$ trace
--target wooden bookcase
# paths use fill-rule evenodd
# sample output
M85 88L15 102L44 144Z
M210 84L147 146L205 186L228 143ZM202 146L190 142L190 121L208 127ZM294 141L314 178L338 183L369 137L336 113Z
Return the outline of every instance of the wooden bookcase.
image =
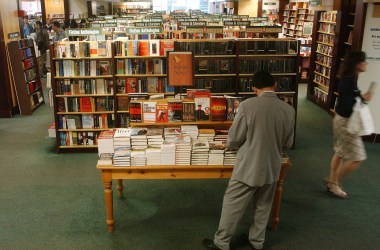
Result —
M334 86L338 80L337 78L338 68L340 61L339 54L341 41L340 40L342 34L340 29L341 17L341 12L333 11L319 11L315 13L316 17L314 20L313 31L313 40L311 58L311 72L308 86L307 95L308 99L312 101L328 111L331 103L334 92Z
M56 130L56 143L57 151L68 149L86 149L97 148L96 142L98 134L102 131L115 127L114 80L114 73L112 48L106 48L106 55L100 56L96 54L90 53L90 43L97 43L96 41L86 42L59 42L50 47L50 55L52 59L51 67L54 111ZM112 47L112 42L107 45Z
M44 103L44 99L39 70L39 67L35 51L33 39L23 39L18 41L13 41L8 44L8 48L14 81L20 113L22 115L32 115L33 112Z
M309 9L309 1L304 2L291 2L286 6L284 10L283 19L282 24L283 22L284 35L290 37L301 37L299 38L305 37L303 34L303 27L305 22L313 22L312 16L313 18L314 12Z
M54 111L57 136L57 150L72 150L96 148L96 137L99 132L114 127L137 126L144 126L145 123L133 123L125 122L129 117L129 98L137 94L148 96L161 94L167 97L186 92L186 88L176 88L167 86L167 56L159 55L142 56L136 55L121 55L117 50L117 45L113 41L112 46L112 55L105 57L73 57L57 58L54 53L58 49L56 43L51 50L52 66ZM280 39L270 39L258 38L256 39L202 39L174 40L174 51L193 51L194 77L194 85L189 88L196 89L210 89L211 95L222 96L226 95L239 96L245 99L253 96L251 78L254 72L264 69L271 71L277 82L276 92L280 98L297 109L299 61L300 42L292 38ZM58 75L62 73L59 69L63 63L70 68L78 62L108 61L111 69L107 75L94 75L94 76L70 74ZM103 116L112 117L112 125L89 128L84 128L83 126L67 127L62 126L62 118L65 117L66 123L69 119L74 120L75 124L83 124L83 115L86 119L90 116ZM96 103L98 98L105 98L112 99L112 109L100 110L94 109L84 111L80 109L81 98L86 98ZM97 81L106 80L110 82L108 91L101 93L93 92L78 93L79 81L95 82L93 86L97 89ZM211 122L170 123L163 124L167 126L174 126L188 124L196 124L202 127L230 126L232 122ZM162 70L160 73L140 71L147 69L150 61L160 62ZM88 146L81 143L70 143L72 137L78 138L80 132L82 138L90 132L91 137ZM156 81L161 81L161 87L154 91L150 90L148 82L143 82L148 78L152 78ZM138 87L137 93L131 92L127 84L132 78ZM127 72L125 65L127 61L131 65L135 61L139 66L137 70L130 66ZM79 108L63 109L61 105L73 105L71 98ZM64 92L65 82L69 89ZM163 125L155 123L149 125ZM72 43L83 43L81 42L68 42Z

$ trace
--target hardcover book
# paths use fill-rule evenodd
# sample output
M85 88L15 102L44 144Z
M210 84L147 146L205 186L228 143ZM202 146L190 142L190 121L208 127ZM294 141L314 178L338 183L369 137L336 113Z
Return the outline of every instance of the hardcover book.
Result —
M195 102L187 102L185 101L182 103L183 107L183 121L186 122L190 122L195 121Z
M133 122L142 122L142 103L140 102L135 101L131 101L129 104L129 109L130 121Z
M127 93L139 93L140 91L137 81L137 78L126 78L126 89Z
M156 121L156 102L143 102L143 122L146 123L155 123Z
M182 102L179 100L172 100L168 101L168 121L171 122L181 122L182 120Z
M156 122L159 123L164 123L168 122L168 104L166 103L157 103L156 110Z
M110 75L112 74L111 65L110 67L110 62L108 61L101 61L99 62L100 68L99 66L100 70L100 75Z
M211 120L214 121L225 121L226 119L226 98L221 96L212 96L211 99Z
M84 97L80 98L80 111L83 112L92 112L93 110L92 102L91 97Z
M234 120L234 118L236 115L238 111L240 103L242 100L242 98L240 97L236 97L226 96L227 104L227 120Z

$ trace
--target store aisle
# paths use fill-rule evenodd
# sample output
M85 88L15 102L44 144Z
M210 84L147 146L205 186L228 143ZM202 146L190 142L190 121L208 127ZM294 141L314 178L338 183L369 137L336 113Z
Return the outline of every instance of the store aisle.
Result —
M45 104L31 116L8 119L0 119L0 145L2 156L0 167L0 224L2 228L0 235L0 249L134 249L141 250L150 249L175 250L184 249L195 250L202 249L201 240L205 237L211 237L216 230L227 180L133 181L126 183L126 200L114 200L115 234L108 234L105 222L105 210L103 196L103 188L99 172L95 168L97 153L55 154L55 141L47 137L47 129L53 118L52 109ZM380 170L378 166L380 145L366 143L369 160L343 185L349 196L348 200L338 200L328 196L323 188L323 178L327 175L329 162L332 152L331 116L321 109L305 99L306 88L303 84L300 88L297 131L296 149L288 152L294 166L288 171L285 180L280 222L278 231L267 233L266 249L377 249L379 240L377 233L380 221L378 196L380 196ZM245 232L248 228L251 216L248 210L237 233Z

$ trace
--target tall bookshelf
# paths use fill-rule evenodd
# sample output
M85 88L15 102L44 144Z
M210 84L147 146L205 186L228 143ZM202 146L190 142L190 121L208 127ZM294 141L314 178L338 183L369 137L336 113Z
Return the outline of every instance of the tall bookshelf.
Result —
M337 75L340 62L339 54L340 46L340 40L341 32L340 28L341 16L341 12L333 11L317 11L313 27L313 40L311 58L311 71L308 87L307 95L308 99L319 105L325 110L329 110L334 92L334 86L338 80Z
M82 42L62 42L56 43L51 47L50 52L53 59L51 65L53 94L54 112L56 128L56 146L58 151L69 149L83 149L96 148L97 137L100 132L115 127L114 90L113 81L114 83L112 45L111 41L98 43L97 41L86 42Z
M108 41L104 50L103 42L97 41L59 42L51 48L53 87L54 113L56 125L57 143L57 151L65 151L96 148L97 135L101 132L110 128L137 125L128 121L130 115L129 102L135 98L148 99L156 95L167 97L173 97L177 94L185 93L186 88L175 88L167 85L167 62L166 51L163 46L168 50L193 52L194 77L192 89L209 89L212 96L238 96L246 99L253 96L251 78L254 72L265 69L273 73L277 83L276 92L280 98L297 109L297 101L300 42L292 38L281 39L208 39L168 40ZM197 122L198 125L213 127L225 124L230 125L231 121L221 122ZM146 47L158 49L157 53L143 52ZM171 121L168 125L175 126ZM107 66L107 70L101 69Z
M8 44L8 48L12 70L19 108L21 115L30 115L39 107L44 103L44 99L39 70L33 39L23 39L18 41L13 41Z
M312 22L314 13L313 11L309 9L309 1L303 2L291 2L285 7L283 16L284 18L282 22L284 30L283 33L285 36L292 37L300 37L300 38L304 37L303 30L305 22Z

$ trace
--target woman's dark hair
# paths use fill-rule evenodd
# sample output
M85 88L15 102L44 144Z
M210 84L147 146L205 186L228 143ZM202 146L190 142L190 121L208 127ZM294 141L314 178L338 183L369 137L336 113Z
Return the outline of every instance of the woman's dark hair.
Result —
M265 70L260 70L262 71L259 71L254 74L252 79L253 87L255 87L258 89L262 89L268 87L273 87L275 83L275 81L271 73Z
M71 19L70 24L70 26L68 27L73 28L78 28L78 24L75 19Z
M70 20L69 19L65 19L64 21L64 25L63 28L66 29L70 27Z
M366 56L365 52L361 51L352 51L354 52L350 52L344 59L343 65L342 76L356 76L357 74L357 66L358 64L366 61Z

